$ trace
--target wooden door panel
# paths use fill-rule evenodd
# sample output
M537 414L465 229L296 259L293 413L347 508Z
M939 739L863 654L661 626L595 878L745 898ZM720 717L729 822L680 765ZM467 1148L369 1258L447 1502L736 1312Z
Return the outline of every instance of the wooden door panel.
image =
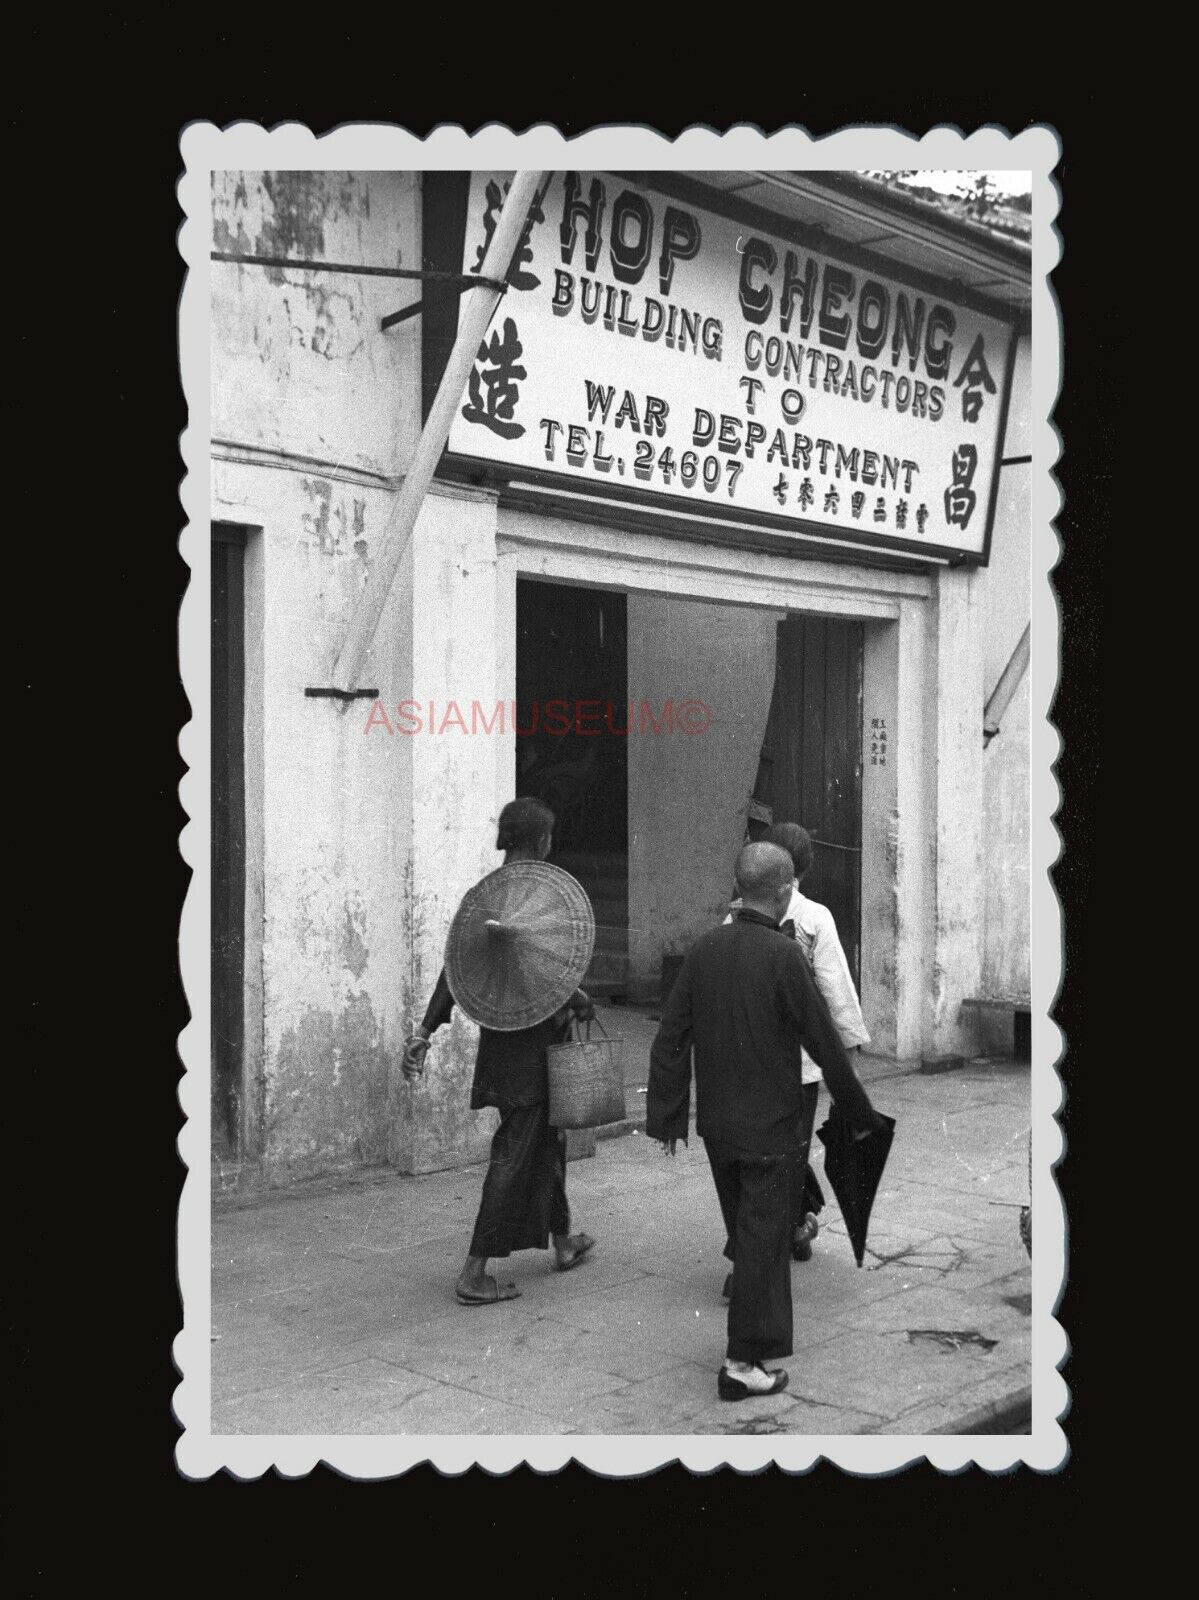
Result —
M803 886L805 893L831 909L856 983L859 969L860 925L862 625L835 619L795 616L779 623L774 688L755 797L771 807L775 822L795 821L807 828L814 841L814 860Z

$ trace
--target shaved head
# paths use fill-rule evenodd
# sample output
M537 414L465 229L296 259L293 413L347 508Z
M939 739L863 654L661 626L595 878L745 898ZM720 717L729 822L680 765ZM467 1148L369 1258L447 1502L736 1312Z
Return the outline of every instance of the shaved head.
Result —
M765 842L756 842L744 846L737 859L735 873L738 888L745 906L773 915L784 892L790 894L794 876L794 868L791 856L780 846Z

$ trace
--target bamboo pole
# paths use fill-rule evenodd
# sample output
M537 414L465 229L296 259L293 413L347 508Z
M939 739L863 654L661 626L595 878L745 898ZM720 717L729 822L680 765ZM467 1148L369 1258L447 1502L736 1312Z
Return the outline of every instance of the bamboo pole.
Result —
M1014 695L1027 668L1030 656L1030 625L1026 625L1025 630L986 705L984 712L984 746L999 732L999 723Z
M439 461L482 340L502 294L496 288L480 285L463 296L457 336L408 472L398 493L369 578L352 618L334 669L333 684L342 693L355 688L426 494ZM515 173L479 274L486 279L506 280L543 174L534 170Z

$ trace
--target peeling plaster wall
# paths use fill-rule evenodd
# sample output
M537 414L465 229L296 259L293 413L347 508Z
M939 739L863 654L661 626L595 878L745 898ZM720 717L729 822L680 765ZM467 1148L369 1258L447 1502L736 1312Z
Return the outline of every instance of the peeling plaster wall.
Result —
M1012 1017L961 1011L963 998L1029 998L1030 968L1030 746L1028 673L1002 719L1000 735L983 750L983 709L1029 619L1031 530L1029 490L1031 464L1017 460L1001 469L988 566L943 572L938 576L936 664L937 690L936 909L928 1033L937 1051L1011 1048ZM1029 454L1030 341L1019 344L1002 458L1020 458Z
M412 754L405 741L365 732L371 703L305 699L305 687L329 685L338 649L393 509L391 481L403 468L419 430L419 367L414 326L381 334L378 318L412 299L415 286L400 281L212 263L213 517L250 527L246 593L255 623L247 658L247 939L249 1035L261 1042L247 1060L253 1147L246 1150L269 1184L386 1158L399 1055L410 1012ZM419 263L418 190L414 174L221 173L213 181L213 248L220 250L377 264ZM394 598L376 636L366 675L393 702L411 676L411 625Z
M984 752L984 902L982 985L985 996L1030 997L1030 689L1028 671L1001 720L1000 731ZM1003 468L989 566L982 578L985 625L985 696L992 692L1029 620L1031 540L1030 463ZM1007 458L1028 454L1029 341L1024 340L1018 352L1012 410L1004 452Z
M467 1107L477 1032L460 1017L437 1037L427 1077L414 1089L399 1074L401 1043L432 992L450 919L464 889L495 864L494 817L512 789L510 741L408 738L366 728L371 705L305 699L305 686L329 684L335 656L393 508L392 486L419 434L419 320L382 335L378 318L416 298L419 287L393 280L212 264L213 517L249 526L247 670L247 1030L254 1141L268 1183L385 1159L411 1173L483 1158L495 1117ZM867 623L865 698L896 718L897 763L864 804L863 997L876 1048L907 1057L968 1042L958 1009L966 995L1028 982L1028 688L1023 684L989 752L981 752L982 705L1028 616L1028 467L1004 469L990 570L918 578L706 547L503 511L488 492L435 486L426 501L364 674L390 709L403 700L512 696L516 575L610 583L629 592L630 691L649 700L704 699L716 715L708 734L644 737L630 751L630 917L634 983L654 984L664 952L695 937L722 913L770 699L780 607L862 617ZM214 249L412 266L420 263L418 178L411 174L221 174L213 178ZM1021 355L1005 454L1024 454L1028 363Z
M496 503L493 495L435 484L426 500L398 583L404 635L413 641L395 700L410 698L423 708L435 702L434 722L444 723L451 701L462 708L469 724L471 702L493 707L498 691L496 616ZM394 737L408 761L407 798L413 864L403 888L406 926L403 952L412 1023L419 1022L440 970L450 922L465 890L502 863L494 848L501 770L511 784L511 743L498 734L469 734L456 730ZM426 1172L483 1160L496 1122L495 1111L474 1112L468 1107L479 1030L456 1010L450 1025L436 1033L423 1079L411 1086L397 1076L389 1124L388 1158L404 1173Z
M928 743L935 762L933 801L934 879L932 961L926 993L925 1054L952 1054L974 1048L975 1021L961 1012L961 1000L978 995L981 965L983 884L982 811L983 605L979 568L943 569L938 575L930 641L934 656L931 673L935 689Z
M380 318L419 297L420 285L410 280L212 263L212 430L214 439L258 451L289 453L392 477L403 469L419 433L419 317L381 334ZM222 172L213 174L213 250L224 252L408 268L419 267L419 187L414 173Z
M630 738L628 751L630 987L635 996L656 995L664 956L683 952L727 913L734 860L743 840L749 797L753 789L773 690L777 624L784 612L673 600L657 595L631 594L628 600L628 684L634 705L646 700L659 717L665 702L702 701L712 712L712 725L702 734L651 732Z
M265 641L256 675L247 677L247 692L261 709L262 753L258 792L248 794L247 830L259 843L247 853L259 873L262 1029L260 1154L271 1182L384 1157L389 1074L397 1062L404 1002L404 883L409 837L402 743L365 732L370 702L338 703L304 698L305 686L328 684L335 652L390 507L390 494L299 474L214 462L215 512L236 521L257 518ZM398 630L393 616L382 625L373 670L385 684L400 668Z

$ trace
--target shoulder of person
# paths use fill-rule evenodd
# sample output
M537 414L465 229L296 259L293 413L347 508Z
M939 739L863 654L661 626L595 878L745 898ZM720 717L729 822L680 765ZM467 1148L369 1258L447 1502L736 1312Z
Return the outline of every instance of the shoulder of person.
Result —
M774 959L788 969L797 966L807 972L809 968L801 946L797 939L788 937L777 941L778 948L774 950Z
M797 922L812 932L825 933L836 929L835 919L829 907L819 902L800 895Z

